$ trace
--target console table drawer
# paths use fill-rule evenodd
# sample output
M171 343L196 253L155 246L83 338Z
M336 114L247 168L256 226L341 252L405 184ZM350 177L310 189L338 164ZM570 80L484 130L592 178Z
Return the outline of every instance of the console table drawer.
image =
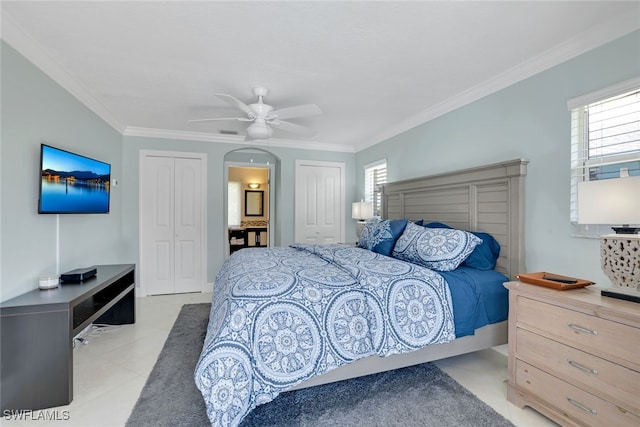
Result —
M516 340L516 349L518 357L560 378L573 383L577 386L588 390L594 394L612 401L619 403L640 415L640 403L637 397L640 373L574 348L522 329L517 329Z
M640 416L606 401L528 364L520 360L516 360L516 387L533 395L544 401L547 406L556 408L557 412L562 413L568 418L590 426L631 426L640 424Z
M541 302L524 297L517 297L517 323L530 330L595 354L604 354L613 360L636 361L638 352L640 340L640 329L553 305ZM640 366L637 362L631 362L630 368L634 368Z

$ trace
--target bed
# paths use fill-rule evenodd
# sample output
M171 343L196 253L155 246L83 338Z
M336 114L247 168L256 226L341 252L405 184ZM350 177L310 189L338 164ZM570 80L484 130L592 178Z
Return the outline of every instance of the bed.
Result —
M254 407L271 401L281 392L355 377L425 362L503 344L507 341L507 292L501 284L523 270L523 192L527 160L514 160L465 170L387 184L383 188L383 221L366 225L362 241L371 244L368 249L336 244L298 244L287 247L240 250L227 260L217 275L208 330L194 376L205 401L211 425L237 425ZM500 255L494 259L495 268L480 270L467 263L489 236L500 244ZM425 242L425 236L456 246L445 258L425 258L415 242Z

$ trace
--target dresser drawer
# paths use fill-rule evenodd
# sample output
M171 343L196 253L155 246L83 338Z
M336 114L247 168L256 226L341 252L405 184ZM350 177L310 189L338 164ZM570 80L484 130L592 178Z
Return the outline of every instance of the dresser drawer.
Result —
M517 357L537 367L607 400L618 403L639 415L640 415L640 402L637 397L640 390L640 373L536 334L519 328L516 332L516 347Z
M640 417L553 376L520 360L516 360L516 386L521 390L536 396L547 405L572 420L591 426L640 426Z
M517 300L517 323L525 328L569 345L597 355L602 355L609 359L622 363L635 370L640 370L640 364L637 360L637 356L640 351L640 329L579 312L520 296Z

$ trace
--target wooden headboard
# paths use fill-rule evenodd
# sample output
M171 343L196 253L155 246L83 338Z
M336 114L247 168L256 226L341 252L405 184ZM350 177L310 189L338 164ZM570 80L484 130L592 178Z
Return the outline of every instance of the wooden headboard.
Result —
M528 161L519 159L499 163L429 176L390 183L383 185L383 218L396 219L424 220L425 224L429 222L442 222L458 229L487 232L494 236L501 246L501 250L496 269L513 279L516 274L525 272L524 241L524 182Z

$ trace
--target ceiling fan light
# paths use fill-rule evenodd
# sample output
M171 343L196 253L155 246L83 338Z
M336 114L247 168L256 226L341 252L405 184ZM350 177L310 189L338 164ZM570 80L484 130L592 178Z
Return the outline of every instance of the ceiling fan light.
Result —
M271 137L273 131L268 125L254 122L247 129L247 134L250 138L255 139L267 139Z
M246 117L211 118L195 119L189 120L189 122L228 121L254 122L247 129L247 136L244 140L268 140L273 134L272 126L286 132L296 133L305 136L310 136L314 134L312 130L303 126L283 120L284 119L302 117L314 115L322 113L319 107L314 104L307 104L278 109L277 110L271 105L263 103L263 98L269 91L263 87L253 87L254 94L258 97L258 101L248 105L234 97L228 94L214 93L215 96L239 110L245 113ZM220 134L226 134L226 131L221 131Z

